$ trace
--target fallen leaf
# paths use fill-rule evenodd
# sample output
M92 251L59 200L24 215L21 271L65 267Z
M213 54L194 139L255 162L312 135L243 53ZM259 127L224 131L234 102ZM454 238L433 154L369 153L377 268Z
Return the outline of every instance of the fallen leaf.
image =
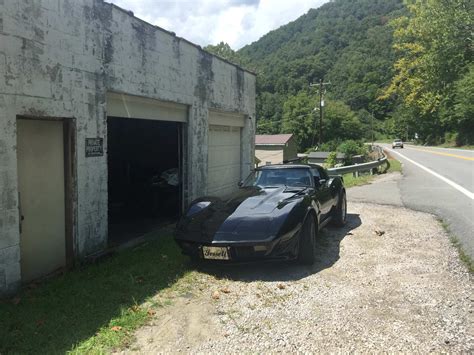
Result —
M43 326L45 324L45 320L43 319L39 319L41 320L37 320L36 323L37 326Z
M218 291L214 291L213 295L212 293L212 298L216 300L220 298L220 295Z
M376 230L374 231L376 235L381 236L385 234L385 231L381 230Z
M150 308L147 312L148 315L151 316L155 315L156 313L156 311L151 309Z
M221 292L227 294L231 292L229 288L227 286L223 288L220 290Z
M13 303L11 304L17 305L21 302L21 298L20 297L16 297L14 298L13 298L11 302Z
M285 289L286 287L284 284L280 283L278 285L277 283L277 288L281 289Z
M121 330L123 328L120 326L114 326L110 328L112 329L111 330L116 332Z
M130 308L133 312L138 312L140 309L141 308L137 305L135 305Z

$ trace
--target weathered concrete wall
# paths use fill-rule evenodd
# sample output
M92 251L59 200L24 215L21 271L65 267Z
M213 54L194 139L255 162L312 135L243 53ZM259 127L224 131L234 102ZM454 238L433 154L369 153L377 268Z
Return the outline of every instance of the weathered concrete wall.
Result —
M75 171L77 186L73 197L75 202L74 248L76 256L84 256L104 248L107 238L107 156L85 158L85 137L107 137L106 112L106 91L112 91L190 105L187 127L187 147L186 198L190 200L206 192L208 117L208 109L215 108L251 116L243 130L242 175L246 175L251 168L255 119L255 76L209 54L188 42L134 17L129 13L100 0L28 0L8 1L0 0L0 293L16 289L20 281L20 261L16 151L16 120L18 116L33 116L39 118L58 117L74 119L76 139Z

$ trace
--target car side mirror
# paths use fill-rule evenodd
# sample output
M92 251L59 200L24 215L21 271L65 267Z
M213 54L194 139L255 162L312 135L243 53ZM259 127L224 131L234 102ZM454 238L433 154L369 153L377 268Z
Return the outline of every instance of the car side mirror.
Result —
M314 177L315 186L318 188L322 186L326 183L327 180L326 179L322 179L318 177Z
M244 183L243 180L241 180L238 182L238 186L241 187L242 187Z

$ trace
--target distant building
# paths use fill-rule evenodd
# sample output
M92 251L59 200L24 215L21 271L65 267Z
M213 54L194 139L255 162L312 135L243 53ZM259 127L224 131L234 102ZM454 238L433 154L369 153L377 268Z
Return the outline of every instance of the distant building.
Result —
M330 153L331 152L327 152L317 151L315 152L310 152L308 155L308 163L321 164L325 162L325 161L328 157ZM337 153L337 155L336 159L338 163L342 163L345 157L345 154L341 153Z
M279 164L286 160L297 158L297 147L292 134L280 134L276 135L255 135L255 155L260 161L260 165L275 164Z

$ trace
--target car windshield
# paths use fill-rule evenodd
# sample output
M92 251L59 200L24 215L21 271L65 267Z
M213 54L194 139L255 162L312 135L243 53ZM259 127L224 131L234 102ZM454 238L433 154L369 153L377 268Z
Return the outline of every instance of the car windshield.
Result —
M242 186L248 187L251 186L259 186L268 188L273 187L285 186L290 187L308 187L312 186L311 175L309 169L303 168L276 168L272 169L267 169L257 170L251 173Z

